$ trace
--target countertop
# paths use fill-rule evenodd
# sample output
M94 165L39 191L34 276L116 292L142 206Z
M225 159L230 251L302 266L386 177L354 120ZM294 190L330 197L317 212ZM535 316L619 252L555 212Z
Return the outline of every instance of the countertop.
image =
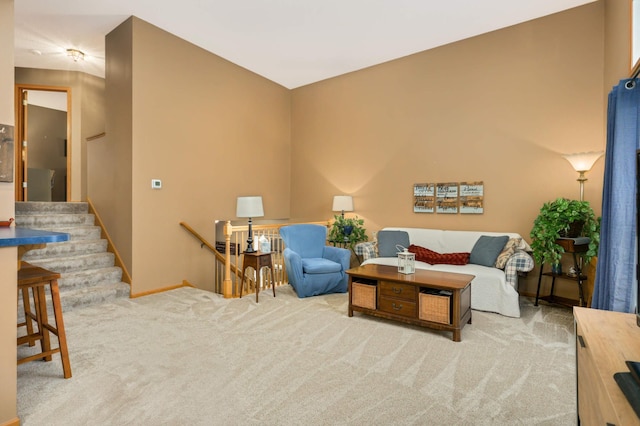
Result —
M69 234L65 233L32 229L19 227L0 227L0 247L6 247L26 245L48 243L69 241Z

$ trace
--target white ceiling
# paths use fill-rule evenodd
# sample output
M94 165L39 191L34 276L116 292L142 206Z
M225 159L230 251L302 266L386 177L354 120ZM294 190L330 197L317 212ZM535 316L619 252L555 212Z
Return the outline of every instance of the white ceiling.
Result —
M15 0L15 65L19 67L76 70L104 77L104 36L130 16L134 15L188 41L288 88L294 88L456 41L592 2L593 0L236 0L183 0L179 1L155 0ZM88 54L86 60L75 63L65 54L66 48L76 48Z

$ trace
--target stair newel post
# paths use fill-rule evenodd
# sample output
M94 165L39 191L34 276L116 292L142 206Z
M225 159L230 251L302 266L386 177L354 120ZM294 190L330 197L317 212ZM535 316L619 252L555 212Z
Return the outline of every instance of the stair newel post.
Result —
M231 262L230 241L233 231L232 226L230 221L227 221L224 227L225 241L225 273L223 285L223 294L224 298L229 298L233 297L232 283L231 278Z

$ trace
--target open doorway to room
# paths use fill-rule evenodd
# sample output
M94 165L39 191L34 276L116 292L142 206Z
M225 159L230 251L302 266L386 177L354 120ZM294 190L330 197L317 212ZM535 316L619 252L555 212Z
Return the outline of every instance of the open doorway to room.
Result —
M70 141L71 120L70 113L71 97L70 88L64 87L23 85L18 84L16 88L16 174L16 201L67 201L70 197L70 166L71 162Z

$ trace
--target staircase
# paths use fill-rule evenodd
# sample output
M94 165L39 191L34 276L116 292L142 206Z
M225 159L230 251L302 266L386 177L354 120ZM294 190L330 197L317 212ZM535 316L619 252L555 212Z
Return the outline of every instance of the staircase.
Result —
M101 228L95 225L95 216L88 213L88 202L15 202L15 226L68 233L70 237L69 241L60 243L49 243L45 248L28 251L21 260L62 274L59 284L61 302L64 311L88 305L97 304L123 297L129 297L131 287L122 281L122 268L114 266L115 255L107 251L107 240L101 238Z

